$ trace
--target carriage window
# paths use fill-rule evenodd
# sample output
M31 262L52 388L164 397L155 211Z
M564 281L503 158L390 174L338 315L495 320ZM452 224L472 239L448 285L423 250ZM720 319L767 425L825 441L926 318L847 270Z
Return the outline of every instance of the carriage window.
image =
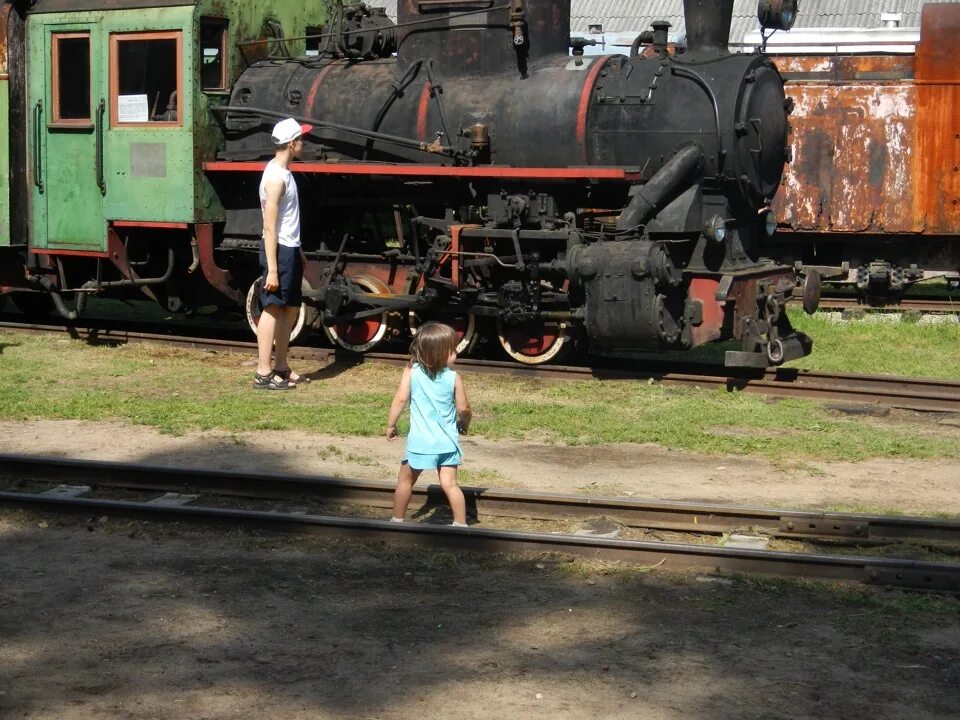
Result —
M201 89L217 91L227 89L227 68L226 59L227 21L217 18L202 18L200 28L201 71Z
M181 124L180 101L182 94L181 32L160 33L145 33L111 36L111 116L113 125L128 125Z
M65 124L86 123L91 122L90 83L90 39L88 33L65 33L52 35L53 69L53 122Z

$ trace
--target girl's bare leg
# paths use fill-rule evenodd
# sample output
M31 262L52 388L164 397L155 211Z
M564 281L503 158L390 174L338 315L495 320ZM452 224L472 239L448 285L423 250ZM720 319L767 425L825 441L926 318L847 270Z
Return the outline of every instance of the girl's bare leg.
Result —
M454 522L466 525L466 516L465 499L462 491L457 484L457 467L453 466L443 466L438 469L440 482L442 488L447 498L453 513Z
M412 495L413 487L419 476L422 471L411 468L409 464L405 462L400 465L394 497L393 514L393 518L404 518L408 506Z

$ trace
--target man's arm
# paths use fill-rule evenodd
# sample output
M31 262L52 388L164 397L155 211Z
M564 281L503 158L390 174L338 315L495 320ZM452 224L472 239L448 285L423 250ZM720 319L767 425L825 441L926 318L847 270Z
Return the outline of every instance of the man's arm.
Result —
M279 202L284 192L284 183L278 179L266 182L266 199L264 207L264 226L263 230L264 246L267 263L267 277L263 288L269 292L273 292L279 288L278 266L278 244L277 227L279 212Z

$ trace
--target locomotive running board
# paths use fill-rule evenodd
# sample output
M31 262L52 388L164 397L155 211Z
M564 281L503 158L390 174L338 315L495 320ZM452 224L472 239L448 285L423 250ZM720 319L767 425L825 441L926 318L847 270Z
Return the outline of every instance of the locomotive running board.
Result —
M641 180L640 168L603 166L561 167L520 167L489 165L483 166L457 166L405 164L313 162L292 162L289 167L291 172L299 173L329 175L365 175L392 176L486 178L528 180L577 180L596 181L625 180L631 182ZM262 161L212 161L203 163L203 170L210 172L262 172L268 163Z

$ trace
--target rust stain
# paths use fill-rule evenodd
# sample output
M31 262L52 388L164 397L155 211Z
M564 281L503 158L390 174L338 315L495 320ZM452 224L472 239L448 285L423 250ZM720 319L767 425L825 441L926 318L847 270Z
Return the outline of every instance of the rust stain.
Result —
M929 5L923 7L921 23L921 42L916 56L917 130L915 139L916 155L913 169L917 185L917 191L913 212L924 217L927 233L960 233L960 74L956 54L956 38L960 36L960 8L957 4Z
M716 292L719 285L719 280L709 277L695 277L691 280L688 294L690 299L700 303L702 314L702 324L691 327L692 345L698 346L720 338L723 332L725 316L724 304L716 300Z
M791 56L776 58L777 66L787 79L787 92L796 105L791 119L794 162L787 167L774 208L781 225L799 231L890 234L909 233L938 235L960 233L960 70L955 51L955 39L960 36L960 3L926 4L922 16L921 39L914 56Z
M0 7L0 78L6 78L8 72L7 61L8 18L13 8L12 4L3 3Z

